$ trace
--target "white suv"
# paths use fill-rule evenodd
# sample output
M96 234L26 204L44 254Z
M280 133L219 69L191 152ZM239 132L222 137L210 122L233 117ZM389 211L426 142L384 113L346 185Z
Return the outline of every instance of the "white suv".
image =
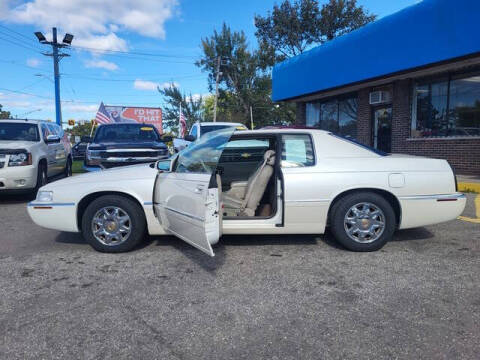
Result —
M32 191L36 192L38 188L46 184L50 177L62 174L66 176L71 176L72 168L71 146L62 128L54 123L38 121L20 120L0 120L0 194L9 192L24 191Z

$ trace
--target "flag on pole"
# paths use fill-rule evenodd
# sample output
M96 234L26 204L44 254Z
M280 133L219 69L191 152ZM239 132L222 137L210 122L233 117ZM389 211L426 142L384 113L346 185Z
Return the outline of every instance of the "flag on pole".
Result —
M180 138L184 138L186 134L187 126L185 117L182 112L182 108L180 104L179 124L179 136Z
M103 103L102 101L96 114L95 121L98 124L102 124L109 123L113 122L111 118L109 113L107 112Z

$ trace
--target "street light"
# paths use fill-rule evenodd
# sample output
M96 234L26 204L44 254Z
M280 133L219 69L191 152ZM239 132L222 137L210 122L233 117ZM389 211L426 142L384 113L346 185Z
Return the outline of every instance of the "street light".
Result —
M59 52L59 49L64 48L70 47L74 36L72 34L66 33L61 44L57 40L57 28L53 26L52 31L52 41L48 41L45 37L42 32L36 32L34 33L40 43L52 46L52 53L44 53L44 55L53 57L54 69L55 99L56 115L56 123L60 126L62 126L61 108L60 93L60 83L59 64L59 60L64 57L69 56L68 54Z

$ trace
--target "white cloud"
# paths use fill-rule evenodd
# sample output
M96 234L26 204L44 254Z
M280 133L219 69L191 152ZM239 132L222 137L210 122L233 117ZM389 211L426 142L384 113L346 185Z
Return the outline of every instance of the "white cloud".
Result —
M88 68L100 68L112 71L118 70L119 68L115 63L103 60L89 60L85 62L85 66Z
M33 67L38 67L40 64L40 60L36 58L28 58L26 62L28 66Z
M163 89L171 87L172 86L177 87L181 86L177 83L175 82L166 82L161 84L156 82L146 80L136 79L134 82L133 87L138 90L154 91L157 90L157 87Z
M52 26L57 26L61 34L68 32L75 35L73 44L79 46L100 48L106 50L125 50L127 46L125 40L119 37L118 33L125 31L131 31L141 35L161 39L165 38L165 22L177 14L178 0L137 0L133 3L129 0L104 1L84 0L29 0L25 3L15 6L18 2L0 0L2 13L0 13L0 19L11 22L34 25L46 31L50 30Z

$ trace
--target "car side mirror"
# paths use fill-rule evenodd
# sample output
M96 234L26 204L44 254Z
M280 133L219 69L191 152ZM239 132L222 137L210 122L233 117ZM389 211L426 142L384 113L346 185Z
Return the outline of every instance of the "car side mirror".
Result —
M50 143L57 143L61 141L59 140L61 140L59 136L55 135L48 135L45 140L45 143L49 144Z
M92 138L89 136L82 136L81 138L81 142L87 143L91 143L92 142Z
M197 138L192 135L188 134L189 135L185 135L184 140L191 142L195 141L196 139Z
M173 137L169 135L163 135L161 138L162 141L165 142L169 142L173 141Z
M170 172L171 162L171 160L160 160L156 162L156 169L160 172Z

